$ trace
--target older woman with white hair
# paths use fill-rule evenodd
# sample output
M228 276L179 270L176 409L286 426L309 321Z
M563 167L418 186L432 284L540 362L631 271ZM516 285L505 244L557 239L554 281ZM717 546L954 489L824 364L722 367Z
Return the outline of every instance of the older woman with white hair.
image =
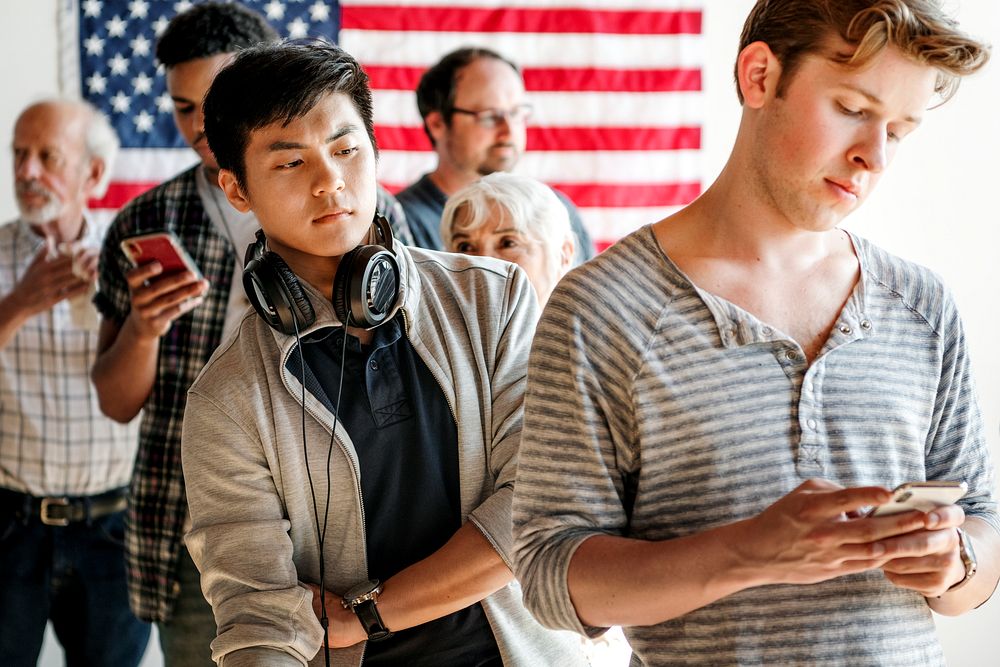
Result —
M519 265L526 273L537 294L539 303L543 306L560 278L570 269L576 243L566 208L550 188L537 180L504 172L495 172L458 191L449 198L442 214L441 233L444 249L471 255L496 257Z

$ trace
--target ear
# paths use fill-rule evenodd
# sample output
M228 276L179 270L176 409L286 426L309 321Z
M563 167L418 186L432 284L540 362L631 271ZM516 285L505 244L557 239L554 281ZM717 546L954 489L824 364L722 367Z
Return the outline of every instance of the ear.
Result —
M219 184L232 206L242 213L248 213L251 209L250 201L247 196L240 187L234 173L225 169L220 169L218 179Z
M560 275L565 274L572 265L575 254L575 243L574 234L569 234L565 239L560 249L559 260L560 258Z
M745 107L760 108L765 102L776 94L781 72L781 66L777 58L765 42L757 41L746 46L738 55L736 73L738 86L743 95Z
M446 122L442 113L438 111L432 111L423 119L434 140L435 145L439 144L447 131L448 127Z
M87 198L103 196L106 193L99 191L98 187L101 182L106 170L106 162L101 158L92 156L88 170L87 177L84 184L84 190Z

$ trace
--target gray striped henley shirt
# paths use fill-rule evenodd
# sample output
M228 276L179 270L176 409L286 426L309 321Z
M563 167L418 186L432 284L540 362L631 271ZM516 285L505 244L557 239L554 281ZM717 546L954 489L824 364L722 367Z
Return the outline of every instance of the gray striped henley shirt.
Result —
M572 605L566 584L569 561L582 540L599 533L649 540L671 539L751 517L809 478L822 477L846 486L877 484L890 487L912 480L965 480L971 489L960 505L1000 529L987 449L971 376L967 345L953 299L934 273L892 256L860 238L852 237L862 274L818 358L809 366L797 342L740 308L693 285L661 250L649 226L632 234L594 260L570 273L555 290L538 327L531 355L514 508L515 553L527 607L547 626L595 634L599 629L582 627ZM657 626L625 628L637 664L748 664L923 665L944 664L928 605L919 594L892 586L878 570L813 585L775 585L749 589Z

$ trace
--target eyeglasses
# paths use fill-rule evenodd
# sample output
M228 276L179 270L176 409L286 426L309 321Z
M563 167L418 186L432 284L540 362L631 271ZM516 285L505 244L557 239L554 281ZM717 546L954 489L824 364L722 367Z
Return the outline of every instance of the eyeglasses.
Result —
M520 104L508 110L494 109L489 109L477 111L454 107L450 108L452 112L473 116L477 124L485 129L491 129L495 127L502 121L509 123L514 122L522 122L529 118L534 108L529 104Z

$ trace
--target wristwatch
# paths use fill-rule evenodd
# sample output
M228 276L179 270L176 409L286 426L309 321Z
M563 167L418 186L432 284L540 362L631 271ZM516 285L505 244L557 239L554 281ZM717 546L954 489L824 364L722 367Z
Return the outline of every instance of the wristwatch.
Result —
M350 609L355 613L367 635L369 641L378 641L388 638L393 634L385 625L377 609L377 600L382 591L381 583L376 579L372 579L354 586L345 593L342 600L344 608Z
M963 579L950 587L947 592L953 591L962 587L970 581L976 573L977 569L977 562L970 537L963 529L957 528L959 539L959 554L965 569L965 575Z

